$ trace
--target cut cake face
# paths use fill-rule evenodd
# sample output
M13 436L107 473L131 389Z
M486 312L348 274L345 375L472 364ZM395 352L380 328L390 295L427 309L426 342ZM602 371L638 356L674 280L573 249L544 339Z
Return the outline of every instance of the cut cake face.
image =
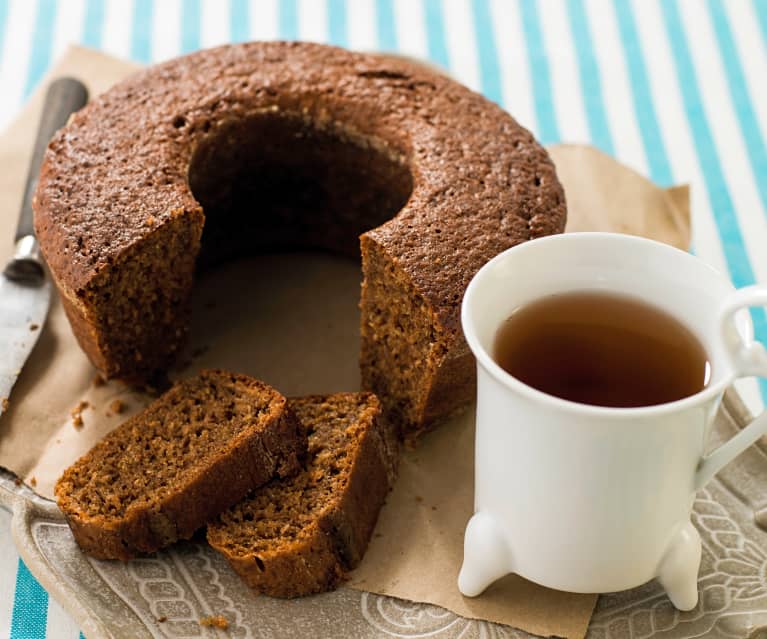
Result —
M396 471L397 450L391 447L386 425L380 417L380 403L371 393L341 393L290 400L290 406L308 432L308 455L306 469L289 479L270 482L224 513L208 527L208 542L222 553L244 581L258 592L279 597L295 597L329 590L337 586L347 572L361 560Z
M140 413L119 426L64 472L55 489L57 500L81 548L94 557L126 560L138 554L153 552L178 540L187 538L219 513L244 497L249 491L275 477L285 477L296 472L305 453L306 436L283 396L267 385L250 377L209 369L196 377L179 382Z

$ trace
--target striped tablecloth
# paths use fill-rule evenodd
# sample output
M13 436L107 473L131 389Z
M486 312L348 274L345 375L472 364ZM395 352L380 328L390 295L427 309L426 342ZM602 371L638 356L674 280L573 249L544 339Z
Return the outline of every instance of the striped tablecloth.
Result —
M249 39L298 39L328 42L357 49L395 51L434 61L464 83L504 106L545 144L561 141L591 143L662 185L689 182L693 188L694 252L729 275L738 287L767 279L767 0L166 0L0 0L0 125L7 124L51 64L69 43L78 43L147 64L200 48ZM78 638L79 629L32 577L13 549L8 527L9 515L0 509L0 638ZM757 336L767 341L767 315L762 309L753 313Z

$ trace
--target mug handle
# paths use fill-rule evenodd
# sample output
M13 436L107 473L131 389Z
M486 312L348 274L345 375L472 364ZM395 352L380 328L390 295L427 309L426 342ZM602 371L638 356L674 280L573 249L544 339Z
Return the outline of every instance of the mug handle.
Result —
M767 349L758 341L745 342L736 327L734 317L739 310L754 306L767 306L767 289L760 286L749 286L737 290L724 300L719 313L720 334L737 377L756 376L767 377ZM700 461L696 474L695 481L696 492L710 481L716 473L767 432L767 409L737 434Z

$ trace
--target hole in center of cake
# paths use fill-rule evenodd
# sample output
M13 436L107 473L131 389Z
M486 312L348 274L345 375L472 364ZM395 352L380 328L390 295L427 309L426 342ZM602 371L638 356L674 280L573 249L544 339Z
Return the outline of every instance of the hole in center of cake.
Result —
M189 181L192 192L203 208L206 217L199 265L204 267L240 256L291 249L320 249L355 257L359 255L358 235L394 217L407 201L412 190L412 177L402 158L379 141L374 142L333 123L319 127L299 115L269 112L243 120L229 120L210 131L197 145L190 164Z

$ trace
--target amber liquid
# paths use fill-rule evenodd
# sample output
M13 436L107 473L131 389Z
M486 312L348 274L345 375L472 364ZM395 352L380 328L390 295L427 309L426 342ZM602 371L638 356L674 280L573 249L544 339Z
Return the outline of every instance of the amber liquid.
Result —
M678 320L666 312L629 296L591 291L580 291L545 297L518 308L500 327L495 338L494 359L510 374L524 383L548 394L579 403L611 407L637 407L655 405L677 400L700 392L707 384L710 369L706 352L696 336Z

